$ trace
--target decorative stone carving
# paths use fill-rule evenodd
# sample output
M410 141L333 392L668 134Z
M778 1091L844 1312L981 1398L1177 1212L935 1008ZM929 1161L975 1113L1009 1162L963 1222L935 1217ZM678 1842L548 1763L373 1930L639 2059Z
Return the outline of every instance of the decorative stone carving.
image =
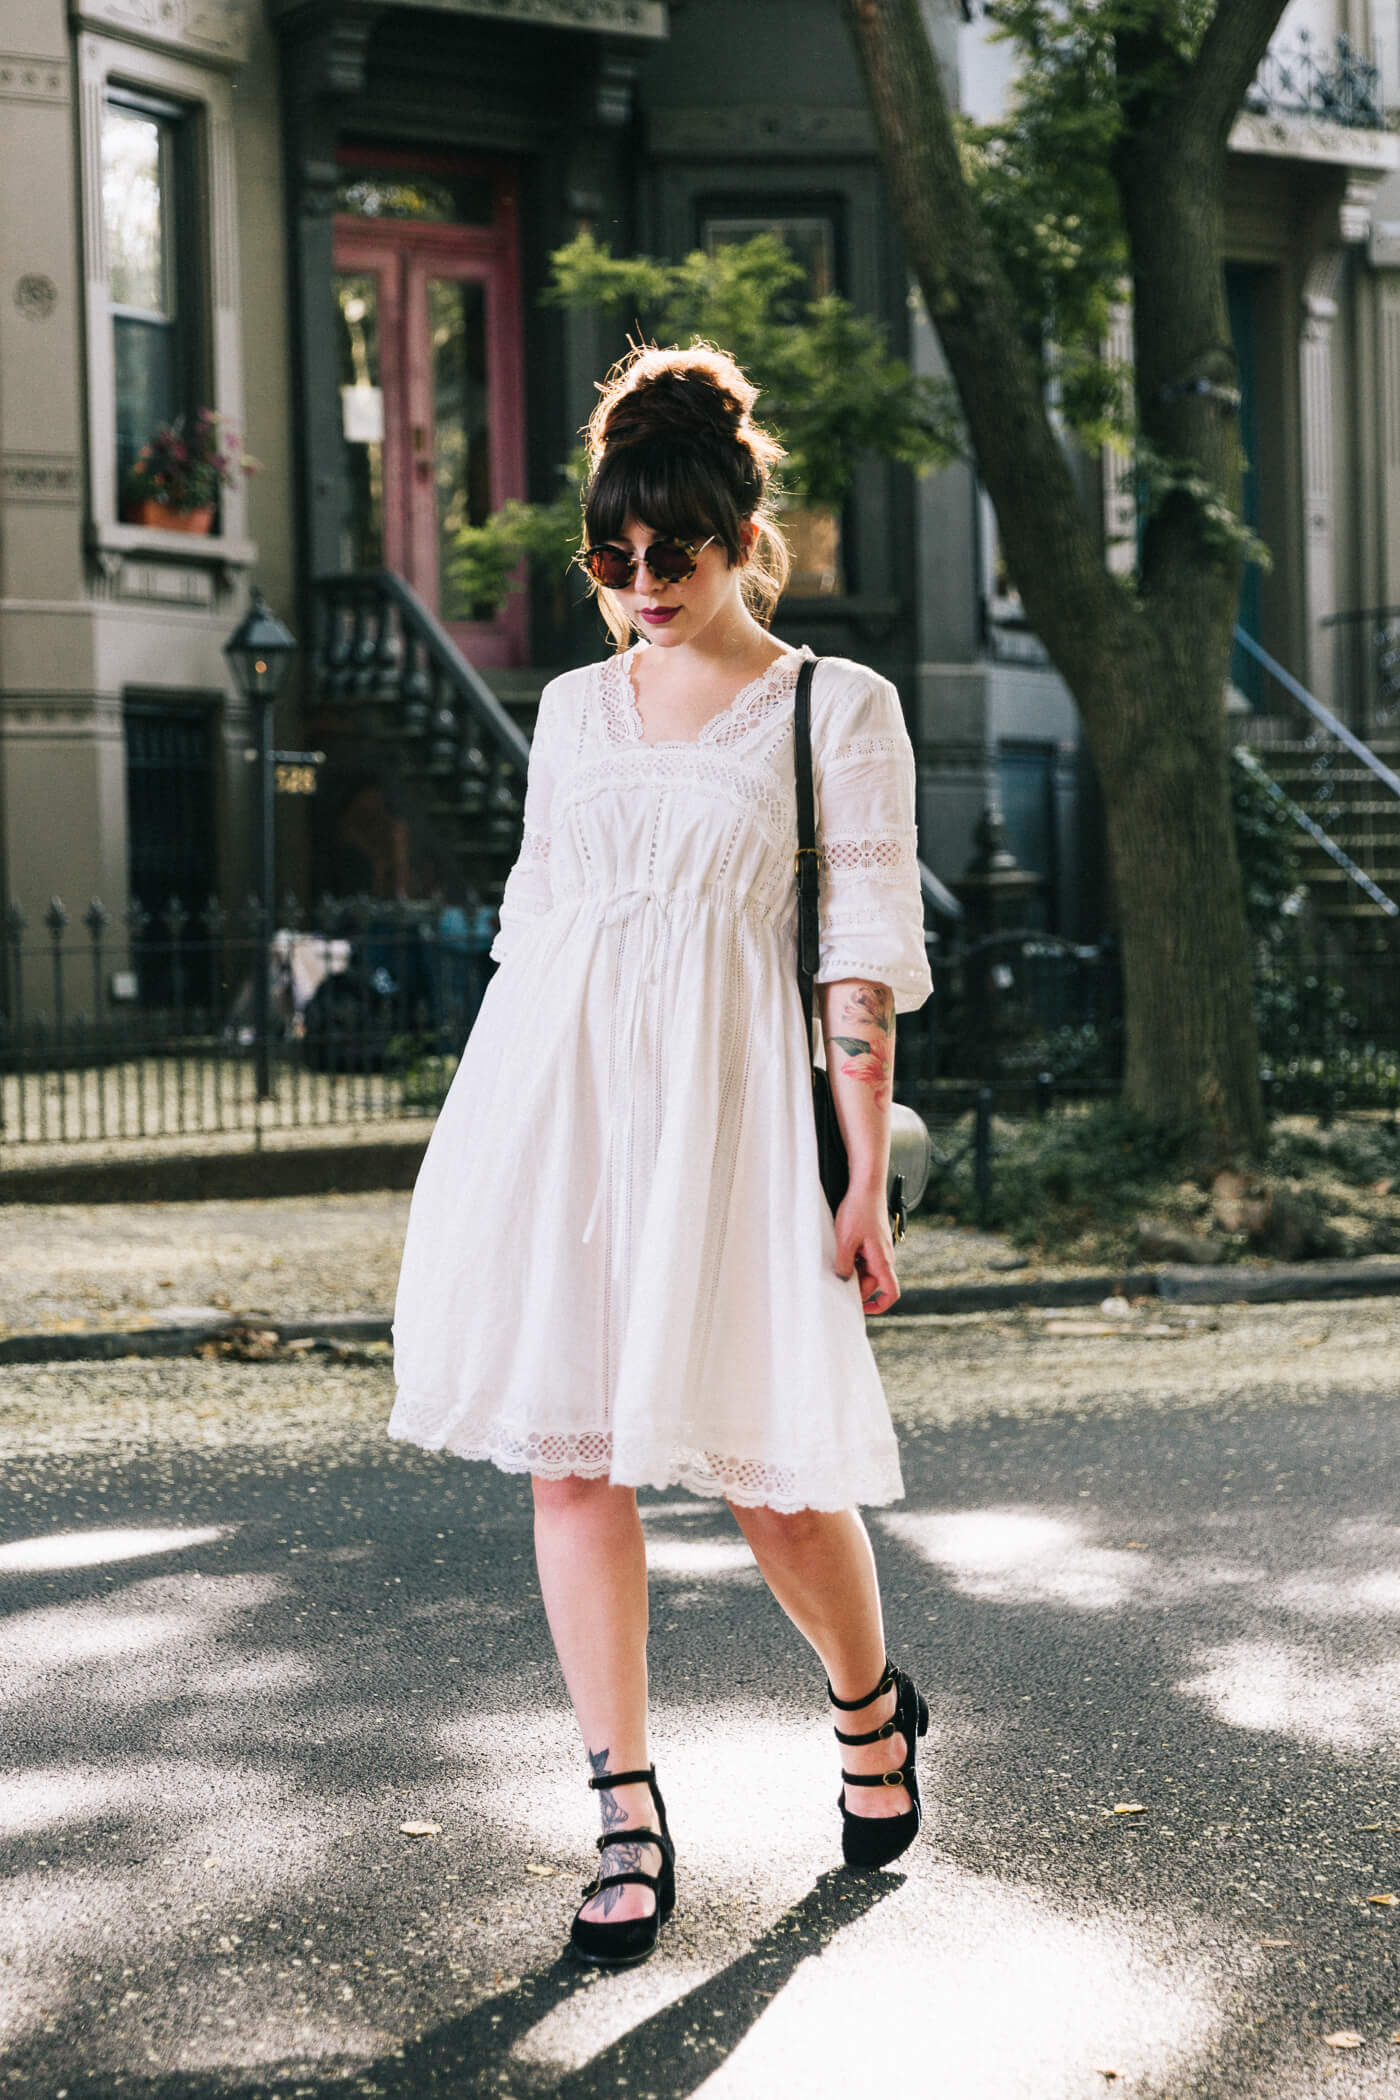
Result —
M1379 180L1353 174L1349 178L1338 216L1338 227L1341 240L1349 246L1367 242L1370 233L1373 207L1380 187Z
M241 65L248 55L254 0L70 0L70 13L75 24L110 34L125 35L138 41L231 66Z
M75 506L80 502L82 494L81 467L76 455L27 453L11 450L0 456L0 498L6 502L36 502Z
M43 274L32 273L21 276L16 283L14 298L16 307L27 320L45 322L51 317L58 303L58 288L52 279Z
M666 0L417 0L415 4L454 14L554 27L607 31L661 40L668 35Z
M20 53L0 53L0 101L36 102L65 105L69 98L69 70L67 59L32 56Z
M1229 148L1236 153L1341 165L1380 175L1400 165L1400 139L1387 131L1356 129L1303 114L1269 114L1245 112L1236 119L1229 136Z
M733 157L761 149L765 156L870 156L876 149L873 126L867 111L852 107L812 107L784 104L744 104L653 110L649 121L649 142L655 153L676 157Z

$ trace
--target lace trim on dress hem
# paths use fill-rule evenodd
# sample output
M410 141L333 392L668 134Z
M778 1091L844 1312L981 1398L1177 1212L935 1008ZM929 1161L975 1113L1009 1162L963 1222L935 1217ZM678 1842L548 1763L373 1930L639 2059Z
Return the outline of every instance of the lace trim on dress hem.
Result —
M904 1491L895 1459L875 1457L853 1461L849 1453L828 1459L804 1482L795 1469L677 1445L653 1460L622 1464L622 1478L612 1474L612 1439L607 1431L511 1433L508 1429L455 1440L449 1431L416 1432L390 1422L388 1435L465 1459L488 1461L507 1472L528 1472L545 1479L612 1477L618 1486L682 1487L702 1497L724 1499L745 1507L769 1507L787 1514L806 1508L829 1510L886 1504L901 1499Z

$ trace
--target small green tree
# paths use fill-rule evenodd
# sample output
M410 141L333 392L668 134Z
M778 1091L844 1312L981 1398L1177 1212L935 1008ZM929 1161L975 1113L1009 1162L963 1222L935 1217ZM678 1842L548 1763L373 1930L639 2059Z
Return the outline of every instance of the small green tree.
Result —
M555 253L544 303L555 308L597 311L619 320L619 354L626 330L680 345L713 341L732 353L762 393L757 413L778 432L789 453L782 482L787 501L819 508L837 508L847 495L860 459L873 454L924 471L958 456L963 446L961 419L951 385L914 374L905 361L891 354L883 326L835 294L811 300L801 297L803 270L780 239L769 234L670 263L643 256L616 257L586 231ZM546 573L561 573L579 542L579 496L587 463L581 454L561 470L562 494L550 504L511 503L457 537L455 580L477 606L499 605L526 561Z

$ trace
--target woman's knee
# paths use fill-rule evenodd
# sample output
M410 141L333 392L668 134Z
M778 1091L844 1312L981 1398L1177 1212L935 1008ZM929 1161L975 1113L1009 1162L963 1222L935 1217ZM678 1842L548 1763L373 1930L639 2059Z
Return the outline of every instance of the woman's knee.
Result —
M635 1503L635 1490L614 1486L608 1479L570 1476L554 1479L531 1475L535 1514L547 1517L601 1512Z
M799 1552L811 1547L825 1535L831 1524L831 1513L807 1509L790 1512L782 1512L766 1506L740 1506L732 1503L728 1506L744 1534L751 1542L770 1545L774 1550Z

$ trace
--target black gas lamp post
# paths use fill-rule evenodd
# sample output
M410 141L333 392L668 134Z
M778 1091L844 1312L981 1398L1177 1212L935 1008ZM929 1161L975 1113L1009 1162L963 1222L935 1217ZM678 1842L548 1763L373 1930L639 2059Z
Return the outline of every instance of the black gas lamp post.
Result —
M297 647L295 639L269 609L260 590L254 588L249 609L224 646L240 691L253 707L254 746L250 754L256 768L257 938L254 971L256 1087L260 1101L272 1095L270 1047L270 949L275 893L274 846L275 753L272 732L274 707Z

